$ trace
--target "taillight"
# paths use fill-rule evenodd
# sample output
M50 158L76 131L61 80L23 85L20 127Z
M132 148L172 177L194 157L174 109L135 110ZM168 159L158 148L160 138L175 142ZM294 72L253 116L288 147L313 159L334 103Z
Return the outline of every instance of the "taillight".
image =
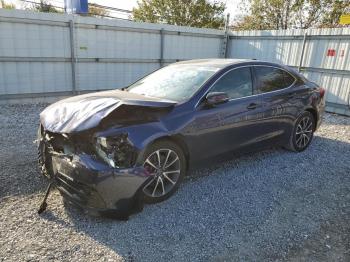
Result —
M320 97L323 98L325 94L326 90L324 88L320 87L319 89Z

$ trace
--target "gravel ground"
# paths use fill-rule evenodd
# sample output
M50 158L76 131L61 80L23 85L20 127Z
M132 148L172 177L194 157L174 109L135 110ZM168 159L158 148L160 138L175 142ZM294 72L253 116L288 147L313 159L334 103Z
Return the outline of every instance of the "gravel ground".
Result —
M61 197L57 191L50 195L48 211L40 216L36 213L46 183L38 174L36 163L36 149L33 143L38 123L38 115L45 105L6 105L0 109L0 204L0 261L43 261L47 260L76 261L224 261L231 260L258 261L350 261L350 118L327 114L321 128L315 135L313 143L305 152L297 154L277 149L247 155L192 172L176 195L167 201L159 204L146 206L143 212L135 215L125 222L92 217L82 214L74 208L64 206Z

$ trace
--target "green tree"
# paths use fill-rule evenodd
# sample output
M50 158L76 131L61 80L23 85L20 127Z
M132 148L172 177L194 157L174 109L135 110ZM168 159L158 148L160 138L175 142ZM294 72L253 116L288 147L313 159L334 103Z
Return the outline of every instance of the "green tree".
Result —
M225 23L224 10L225 12L225 4L218 1L210 2L207 0L138 0L138 7L133 9L133 17L135 21L149 22L154 23L164 23L183 26L214 28L222 28Z
M14 9L17 7L13 4L7 4L4 0L0 0L0 8L7 9Z
M41 0L40 3L36 4L32 4L27 10L30 10L39 12L56 13L63 13L63 10L58 10L60 9L56 8L52 5L46 0Z
M349 0L345 1L337 0L336 1L332 1L331 5L328 12L327 12L323 15L322 20L321 27L336 27L340 26L339 23L340 16L343 14L349 14L350 12L350 2Z
M100 17L104 17L109 15L109 12L105 9L91 5L89 5L89 9L88 16Z
M233 25L233 28L237 30L262 30L298 28L320 27L327 26L337 26L340 15L349 11L350 4L350 0L248 0L250 3L243 8L247 15L239 17Z

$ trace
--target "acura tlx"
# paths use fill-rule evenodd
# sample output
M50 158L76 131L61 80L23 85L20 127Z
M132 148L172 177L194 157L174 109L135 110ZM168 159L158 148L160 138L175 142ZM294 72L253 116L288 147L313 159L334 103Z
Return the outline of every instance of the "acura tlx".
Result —
M287 66L254 60L216 59L206 59L180 62L161 68L123 89L100 92L76 96L59 101L47 107L40 115L40 126L38 132L39 163L42 173L49 178L65 199L91 213L117 217L127 217L131 214L142 210L143 204L160 202L168 198L177 190L189 167L228 152L241 152L279 146L297 152L305 150L311 143L315 130L320 126L325 105L325 90Z

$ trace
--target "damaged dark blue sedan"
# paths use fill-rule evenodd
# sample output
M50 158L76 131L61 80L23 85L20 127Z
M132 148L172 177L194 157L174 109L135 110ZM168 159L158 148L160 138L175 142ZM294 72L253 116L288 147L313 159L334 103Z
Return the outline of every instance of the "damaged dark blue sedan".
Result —
M68 201L92 213L124 218L142 209L144 203L155 203L165 200L176 191L190 166L228 152L241 152L279 146L298 152L306 149L312 141L314 131L318 128L321 122L325 104L324 89L311 82L294 70L281 65L253 60L208 59L181 62L170 65L156 71L124 89L75 96L50 105L40 115L41 124L38 132L39 162L43 174L51 179L52 183Z

